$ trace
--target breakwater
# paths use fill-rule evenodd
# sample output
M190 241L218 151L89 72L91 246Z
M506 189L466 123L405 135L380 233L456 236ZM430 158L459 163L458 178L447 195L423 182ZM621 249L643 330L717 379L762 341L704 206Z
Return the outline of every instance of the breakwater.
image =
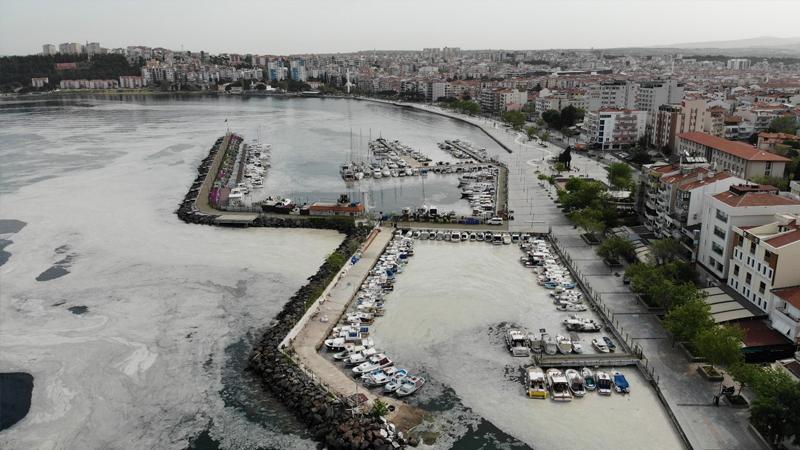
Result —
M253 349L248 369L258 374L265 387L306 425L316 440L333 449L384 449L402 447L407 443L402 437L392 437L384 421L377 416L370 414L353 414L352 407L347 401L336 397L293 361L291 357L279 350L279 344L306 312L308 306L316 299L344 265L348 257L367 236L369 229L365 227L353 227L335 253L336 257L330 257L298 292L292 296Z

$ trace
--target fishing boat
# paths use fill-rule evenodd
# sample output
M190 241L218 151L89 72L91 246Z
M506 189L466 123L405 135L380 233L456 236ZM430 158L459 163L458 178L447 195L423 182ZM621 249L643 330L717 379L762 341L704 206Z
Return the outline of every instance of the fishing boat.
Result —
M371 357L377 354L377 350L373 348L369 348L352 354L347 358L343 360L344 364L347 366L352 366L364 363Z
M410 395L422 388L425 383L425 379L421 377L415 376L411 376L405 378L401 383L400 387L395 392L398 397L402 397Z
M547 370L546 374L547 374L548 387L550 391L552 399L556 401L571 401L573 395L570 393L568 380L560 370L553 368Z
M568 354L572 353L572 344L569 338L562 335L557 335L556 340L559 353L564 354Z
M607 346L603 340L599 338L595 338L593 339L592 340L592 345L598 353L609 353L609 350Z
M324 342L324 346L330 351L340 352L343 351L346 343L344 337L336 337L338 338L326 339Z
M506 345L508 349L514 357L530 357L530 342L526 331L512 328L508 330L505 337Z
M542 340L544 344L544 350L545 354L550 355L555 355L558 350L558 346L554 339L545 332L542 336Z
M544 372L540 368L533 366L527 368L526 388L528 397L531 398L546 399L548 395L547 385Z
M556 308L558 311L571 312L582 312L587 310L586 306L582 304L573 303L569 301L565 301L557 300L558 302Z
M542 335L529 334L529 341L530 347L533 352L538 353L543 352L544 343L542 339Z
M408 375L407 369L399 369L392 375L390 380L385 384L383 389L385 393L390 393L394 392L401 386L402 382Z
M623 374L618 371L614 373L613 378L614 388L617 393L625 394L630 393L630 386L627 380Z
M582 344L578 335L574 333L570 333L569 337L572 345L572 351L577 354L579 354L583 353L583 349Z
M583 397L586 393L585 381L578 371L574 369L568 369L564 372L569 384L569 388L573 395L578 398Z
M585 386L588 391L594 391L597 387L595 376L591 369L587 367L581 368L581 375L584 379L585 383Z
M613 384L610 377L606 372L598 371L596 374L597 392L601 395L611 395L613 387Z
M614 352L616 350L616 346L610 338L606 336L603 336L603 339L606 345L610 352Z

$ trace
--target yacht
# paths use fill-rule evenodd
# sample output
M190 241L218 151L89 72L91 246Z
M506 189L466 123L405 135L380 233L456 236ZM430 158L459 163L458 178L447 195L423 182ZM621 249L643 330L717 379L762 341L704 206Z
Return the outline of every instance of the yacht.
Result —
M547 386L544 372L540 368L533 366L527 368L526 388L528 397L542 399L546 399L548 395Z

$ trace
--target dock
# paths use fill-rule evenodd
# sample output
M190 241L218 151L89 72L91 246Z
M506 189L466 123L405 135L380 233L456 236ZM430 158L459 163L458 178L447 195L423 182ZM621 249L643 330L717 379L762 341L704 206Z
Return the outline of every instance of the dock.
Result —
M362 257L356 264L349 267L326 289L327 295L317 303L316 309L291 342L296 357L305 368L310 371L330 390L341 397L347 397L357 393L366 395L369 402L379 399L395 409L386 417L401 431L406 432L421 422L424 412L396 398L379 395L365 387L355 379L344 373L341 368L319 353L324 341L347 310L364 280L394 235L392 228L384 227L371 239L367 241L362 251Z
M587 354L583 355L579 354L571 355L535 355L534 359L537 365L545 368L556 367L588 367L592 368L599 367L608 367L631 366L638 365L640 360L634 356L624 353L617 354Z

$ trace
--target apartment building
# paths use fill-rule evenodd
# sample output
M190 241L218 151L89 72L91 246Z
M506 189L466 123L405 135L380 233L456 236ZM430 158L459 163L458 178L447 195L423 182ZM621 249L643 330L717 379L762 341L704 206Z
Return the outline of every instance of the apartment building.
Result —
M639 139L645 135L647 119L647 112L635 110L604 109L599 111L589 112L585 119L586 127L588 131L588 142L595 145L604 150L626 148L635 145Z
M507 111L518 110L522 109L528 101L527 95L527 91L520 91L516 89L485 89L481 92L480 99L480 105L482 111L491 113L500 114Z
M772 186L756 185L733 185L727 191L706 197L701 218L702 227L699 236L697 262L718 278L724 280L728 280L730 261L733 256L734 238L733 229L737 227L758 226L770 223L776 214L800 214L800 201L790 197L778 195L778 189Z
M758 134L757 147L758 149L771 152L775 152L777 145L781 145L786 141L800 141L800 136L784 133L776 133L762 132Z
M707 111L705 118L705 122L703 126L703 131L710 135L722 138L725 134L725 119L726 109L720 106L712 106Z
M681 242L687 255L691 260L695 259L700 229L703 205L707 196L726 191L733 185L744 183L745 181L727 172L714 173L704 164L673 164L652 166L646 172L641 191L643 198L642 212L644 225L657 236L661 238L673 238Z
M445 98L449 98L453 96L450 83L443 81L433 81L428 84L426 92L426 99L430 102L434 102L440 99Z
M51 44L44 44L42 47L42 55L49 56L55 55L57 53L57 49L55 45Z
M572 106L586 111L589 104L589 98L585 91L577 90L572 90L565 92L555 92L545 95L540 95L536 100L536 110L540 115L547 110L553 110L560 111L568 106Z
M49 78L47 77L36 77L31 79L31 86L34 88L41 88L45 86L49 83Z
M748 70L750 67L750 59L737 58L735 59L729 59L726 65L727 69L734 70Z
M677 104L684 98L684 84L674 80L655 80L653 81L646 81L638 83L635 98L635 106L637 110L646 111L648 115L646 127L646 132L651 135L655 125L655 119L659 106L667 104Z
M629 81L619 80L601 83L592 87L589 92L588 111L597 111L601 109L635 109L636 91L636 84Z
M79 54L83 52L83 46L79 43L63 43L59 45L59 53L64 54Z
M747 179L757 176L775 176L782 177L789 159L782 156L761 150L742 142L731 141L700 132L689 132L678 135L678 149L681 154L687 153L691 155L702 156L716 169L729 171L739 177Z
M778 214L768 223L756 226L742 226L733 228L733 258L727 284L764 312L771 313L777 305L773 304L772 291L800 285L800 270L796 270L800 264L800 217L789 214ZM800 320L800 314L794 316Z
M132 89L141 88L145 86L145 82L142 76L119 76L119 85L121 88Z

